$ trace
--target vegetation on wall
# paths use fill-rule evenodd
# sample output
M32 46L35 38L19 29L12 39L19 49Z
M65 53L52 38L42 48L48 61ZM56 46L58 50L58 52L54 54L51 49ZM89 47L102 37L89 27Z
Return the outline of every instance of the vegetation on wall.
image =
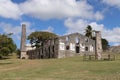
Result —
M46 32L40 31L39 32L37 31L32 33L28 36L28 40L30 40L30 45L31 43L32 47L41 48L39 47L43 46L43 42L53 38L56 38L58 36L55 34L50 32Z
M93 31L91 26L89 25L88 25L85 30L85 36L89 37L90 38L94 37L92 35L92 31Z

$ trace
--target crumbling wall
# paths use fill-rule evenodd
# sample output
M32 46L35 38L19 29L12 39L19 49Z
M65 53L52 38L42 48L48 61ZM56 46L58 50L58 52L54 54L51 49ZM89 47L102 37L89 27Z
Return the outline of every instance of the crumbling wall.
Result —
M51 39L44 42L42 47L34 50L28 50L27 52L28 57L29 55L29 59L44 59L53 58L57 58L58 56L58 42L57 38L55 39Z
M60 37L59 38L59 47L58 51L59 49L58 54L58 58L69 57L78 55L89 54L95 54L95 41L91 39L89 39L89 38L82 35L78 33L74 33L74 34L67 35Z

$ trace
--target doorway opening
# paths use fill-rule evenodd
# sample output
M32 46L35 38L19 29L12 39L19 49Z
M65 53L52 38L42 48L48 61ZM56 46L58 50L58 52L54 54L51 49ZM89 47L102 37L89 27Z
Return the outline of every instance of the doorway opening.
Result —
M80 47L78 46L76 46L76 53L80 53Z

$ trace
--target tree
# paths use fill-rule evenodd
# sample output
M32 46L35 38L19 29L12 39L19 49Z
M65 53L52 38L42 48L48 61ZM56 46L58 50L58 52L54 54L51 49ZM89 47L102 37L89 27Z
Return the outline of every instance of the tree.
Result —
M85 30L86 30L85 35L86 36L90 38L92 38L92 27L89 25L88 25Z
M35 32L34 32L29 35L27 39L30 40L30 43L32 46L33 47L39 48L42 47L44 42L50 39L58 37L57 36L57 35L53 33L40 31L38 32L39 31Z
M16 50L16 46L12 39L13 38L9 38L11 37L9 36L13 34L0 34L0 56L2 57L3 56L7 56L11 53L12 53Z
M103 51L105 51L109 49L109 44L107 40L102 38L102 47Z

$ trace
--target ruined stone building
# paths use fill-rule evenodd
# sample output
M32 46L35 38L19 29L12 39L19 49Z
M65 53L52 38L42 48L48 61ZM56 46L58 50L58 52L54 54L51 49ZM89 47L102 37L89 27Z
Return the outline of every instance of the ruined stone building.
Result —
M21 48L21 58L37 59L46 58L62 58L74 56L78 55L89 54L95 54L97 50L98 51L100 52L99 49L102 49L101 48L102 47L98 46L99 48L98 50L98 48L96 48L96 41L91 39L87 37L82 35L83 34L77 33L73 33L71 34L67 34L69 35L62 36L52 39L49 40L43 43L43 47L38 49L29 49L25 48L25 44L24 47L24 48L25 49ZM24 38L25 40L25 36L23 36L24 33L26 31L22 30L25 31L22 34L23 39L22 37L21 40L23 40L23 44L21 42L21 47L23 47L22 45L26 42L25 41ZM100 43L98 43L99 46ZM26 54L25 52L26 50ZM99 38L98 39L99 41Z

